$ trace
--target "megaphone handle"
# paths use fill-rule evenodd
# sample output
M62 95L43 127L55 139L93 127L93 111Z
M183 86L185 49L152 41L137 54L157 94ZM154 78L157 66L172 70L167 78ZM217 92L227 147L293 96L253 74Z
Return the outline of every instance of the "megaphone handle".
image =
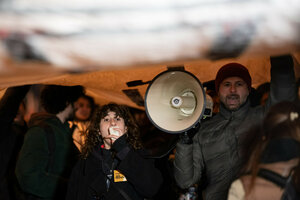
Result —
M183 132L185 133L180 134L179 138L180 136L180 138L179 142L183 144L192 144L193 142L193 138L192 140L193 136L192 136L187 132Z
M181 135L180 133L179 139L180 137L179 141L183 144L192 144L193 142L193 138L196 133L197 133L200 128L200 123L198 123L193 127L195 128L189 129L190 130L183 132Z

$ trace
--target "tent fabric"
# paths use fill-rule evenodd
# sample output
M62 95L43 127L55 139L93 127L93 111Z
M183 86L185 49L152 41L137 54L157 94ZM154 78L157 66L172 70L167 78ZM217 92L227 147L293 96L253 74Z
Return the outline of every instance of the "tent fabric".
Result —
M185 70L194 74L200 81L202 83L215 79L216 73L221 66L229 62L238 62L244 65L248 68L253 80L253 87L257 87L259 84L270 81L270 66L269 57L261 56L262 57L257 57L233 59L224 59L215 61L211 61L206 59L181 63L171 63L168 65L155 65L128 67L124 69L112 70L103 70L75 73L70 73L54 67L36 63L16 63L11 61L8 68L1 70L0 79L0 84L1 90L11 86L29 84L48 84L71 85L83 85L86 89L88 94L94 97L97 103L104 104L112 101L128 105L136 108L143 109L143 107L136 104L122 91L127 90L137 89L143 98L144 97L148 84L133 87L129 87L125 84L130 81L141 80L144 82L150 81L160 73L166 70L170 66L184 66ZM295 67L297 77L300 77L300 72L299 59L299 53L293 54L295 59Z

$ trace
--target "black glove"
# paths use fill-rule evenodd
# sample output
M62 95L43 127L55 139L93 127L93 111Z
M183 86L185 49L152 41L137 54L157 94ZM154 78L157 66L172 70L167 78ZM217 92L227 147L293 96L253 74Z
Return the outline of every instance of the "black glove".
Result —
M194 136L198 131L200 127L200 126L199 122L195 127L179 135L180 140L179 141L180 143L185 144L192 144L193 142L193 138Z
M114 153L114 157L115 157L120 160L123 160L126 156L130 150L129 144L127 142L127 138L126 138L127 136L125 134L123 135L116 140L113 144L111 148Z
M127 139L125 134L123 135L116 140L113 144L111 148L113 148L111 149L117 152L119 152L123 149L128 146L126 139Z
M180 138L179 142L183 144L192 144L193 142L193 138L192 140L193 136L192 134L192 136L187 132L183 132L185 133L180 134L179 138Z

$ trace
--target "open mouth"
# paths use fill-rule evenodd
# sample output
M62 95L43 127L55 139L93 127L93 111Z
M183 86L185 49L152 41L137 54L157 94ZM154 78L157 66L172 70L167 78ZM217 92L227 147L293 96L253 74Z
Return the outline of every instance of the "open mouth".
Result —
M234 95L228 95L227 98L227 102L229 105L238 103L239 101L239 95L232 94Z

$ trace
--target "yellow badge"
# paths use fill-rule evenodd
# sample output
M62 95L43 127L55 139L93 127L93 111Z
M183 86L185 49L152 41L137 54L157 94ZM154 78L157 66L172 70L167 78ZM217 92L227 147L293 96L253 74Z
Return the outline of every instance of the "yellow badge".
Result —
M127 181L126 177L119 171L118 170L114 170L114 182L122 182Z

